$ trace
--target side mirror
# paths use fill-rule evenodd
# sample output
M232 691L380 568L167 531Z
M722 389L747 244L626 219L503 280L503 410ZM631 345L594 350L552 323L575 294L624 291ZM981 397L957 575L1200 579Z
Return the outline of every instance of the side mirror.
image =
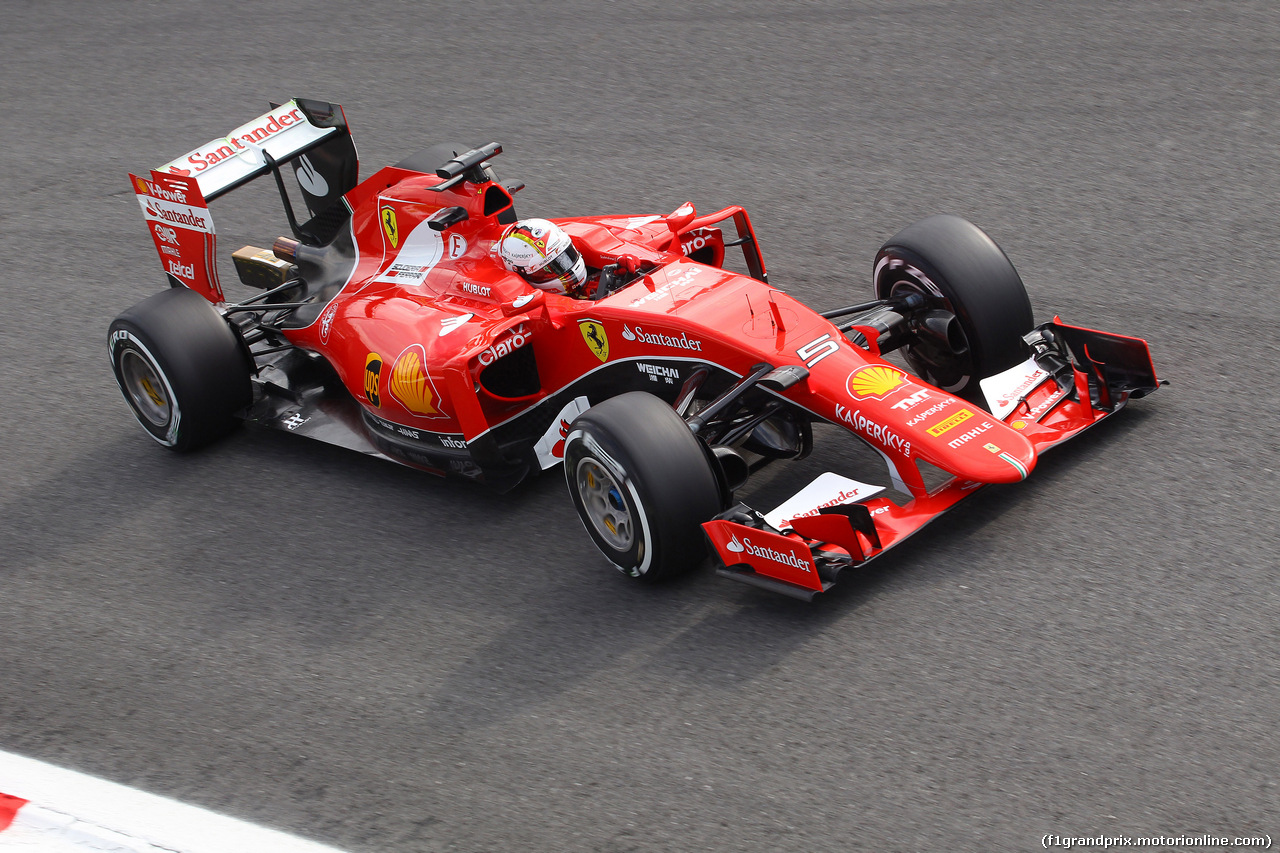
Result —
M697 215L696 210L692 202L686 202L664 218L664 220L668 226L674 233L678 234L690 224Z

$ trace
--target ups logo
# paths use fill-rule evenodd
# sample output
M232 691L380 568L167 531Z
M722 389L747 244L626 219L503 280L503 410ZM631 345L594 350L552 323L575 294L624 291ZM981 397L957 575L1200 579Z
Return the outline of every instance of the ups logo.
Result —
M366 358L365 373L365 394L370 404L376 407L380 407L380 377L383 366L383 360L381 356L375 353L369 353Z

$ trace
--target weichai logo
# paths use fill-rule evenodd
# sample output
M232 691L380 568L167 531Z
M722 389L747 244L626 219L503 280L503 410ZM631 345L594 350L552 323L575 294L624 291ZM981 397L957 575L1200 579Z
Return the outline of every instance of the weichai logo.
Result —
M927 428L929 434L935 437L940 436L957 426L974 417L974 413L966 408Z

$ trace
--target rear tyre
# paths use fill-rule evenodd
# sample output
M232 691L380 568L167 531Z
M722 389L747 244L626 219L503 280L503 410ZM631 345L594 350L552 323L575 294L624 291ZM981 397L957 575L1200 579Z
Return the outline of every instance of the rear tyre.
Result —
M225 435L238 424L234 414L252 403L251 361L239 336L213 306L195 292L183 287L159 292L122 313L110 324L109 350L114 373L123 394L141 425L157 442L176 451L192 450Z
M625 575L645 581L655 581L681 574L697 566L707 554L700 525L723 510L722 492L707 451L676 412L659 398L642 392L631 392L608 400L587 410L573 422L565 443L564 468L571 497L589 535L606 558Z
M908 226L884 244L875 258L874 284L878 299L917 293L926 297L926 307L916 313L911 340L903 347L903 355L914 372L930 384L983 406L984 400L978 381L1015 365L1025 358L1021 337L1032 330L1034 323L1031 305L1019 275L1003 251L985 232L966 220L952 215L934 215Z

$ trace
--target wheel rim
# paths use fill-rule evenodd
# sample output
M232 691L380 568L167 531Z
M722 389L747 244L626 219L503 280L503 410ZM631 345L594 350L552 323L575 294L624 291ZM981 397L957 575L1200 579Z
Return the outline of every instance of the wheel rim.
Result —
M172 415L172 404L166 387L153 365L134 350L130 349L123 353L120 363L124 387L135 409L149 422L158 427L162 427L169 423Z
M578 493L584 508L584 513L602 540L611 548L619 552L628 552L636 539L633 520L620 486L613 476L593 458L583 458L578 464L575 474Z
M931 384L948 391L958 391L969 383L973 372L972 352L967 350L962 356L934 344L927 339L918 337L916 341L903 347L903 355L914 372ZM955 313L950 300L939 296L930 289L908 277L893 282L889 293L891 297L911 293L923 296L931 307L937 307Z

